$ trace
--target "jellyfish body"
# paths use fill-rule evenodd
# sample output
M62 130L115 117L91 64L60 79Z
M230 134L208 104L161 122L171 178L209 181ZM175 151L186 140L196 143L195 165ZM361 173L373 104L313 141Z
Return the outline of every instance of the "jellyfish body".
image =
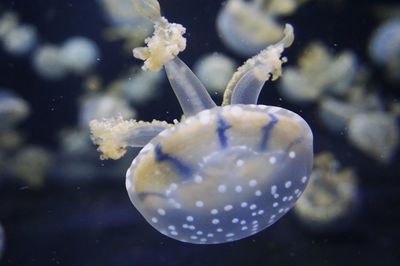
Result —
M156 69L164 65L168 78L186 117L183 121L172 125L164 122L149 123L117 120L91 121L93 138L103 153L103 157L118 158L124 154L127 146L144 147L133 161L126 175L126 187L132 203L149 223L161 233L180 241L201 244L213 244L229 242L250 236L268 227L290 210L305 188L312 168L313 154L312 133L308 125L300 116L283 108L261 105L257 105L258 96L264 84L269 78L276 79L281 73L281 52L293 42L293 28L287 24L284 38L247 61L233 76L226 89L223 107L216 106L206 89L193 73L176 55L178 46L172 44L172 39L181 44L185 42L178 35L184 32L181 27L169 23L163 18L154 22L163 29L157 29L148 46L134 51L135 56L145 61L145 69ZM162 37L157 36L157 32L163 32Z

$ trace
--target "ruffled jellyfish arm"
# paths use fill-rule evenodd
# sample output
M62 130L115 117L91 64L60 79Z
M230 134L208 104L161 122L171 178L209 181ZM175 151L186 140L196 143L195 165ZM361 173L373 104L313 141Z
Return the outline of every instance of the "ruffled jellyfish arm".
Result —
M281 57L282 52L293 43L294 38L293 27L286 23L283 39L277 43L268 47L255 56L247 60L234 74L230 81L229 81L224 93L223 105L234 104L257 104L259 95L266 81L271 77L272 80L276 80L281 76L282 72L281 65L287 61L286 57Z
M132 0L134 7L138 13L149 19L154 22L158 21L160 19L161 15L159 2L156 0Z
M155 30L152 37L145 40L147 47L134 48L133 53L134 57L145 61L142 69L146 71L158 71L164 66L171 85L186 116L191 116L205 109L212 108L216 106L206 89L185 63L182 62L177 56L179 52L183 51L186 47L186 40L183 36L185 29L182 25L174 23L170 23L164 18L160 16L160 19L154 22Z
M125 155L127 147L144 147L148 142L162 131L172 126L164 121L157 121L147 122L131 120L123 120L121 116L116 118L97 120L92 120L90 123L91 137L93 142L98 145L98 149L101 153L101 159L112 159L117 160Z

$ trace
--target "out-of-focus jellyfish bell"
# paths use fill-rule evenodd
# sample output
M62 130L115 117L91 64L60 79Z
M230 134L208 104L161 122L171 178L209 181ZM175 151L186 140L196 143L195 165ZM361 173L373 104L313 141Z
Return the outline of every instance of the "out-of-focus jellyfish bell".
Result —
M32 62L35 70L41 77L52 80L56 80L65 77L67 73L67 69L64 64L60 55L60 50L57 46L51 45L42 45L34 52Z
M346 93L348 88L355 77L357 62L355 55L350 52L343 52L336 56L332 55L324 45L316 43L308 46L305 50L302 56L298 61L298 67L288 67L282 78L280 85L280 91L284 97L291 101L299 103L306 103L316 101L326 92L338 95L342 95Z
M225 4L223 5L217 19L217 28L219 35L225 44L231 49L241 55L246 56L250 56L257 53L268 45L277 41L283 37L283 26L278 24L273 16L262 11L259 5L255 4L256 3L242 0L230 0Z
M393 157L398 146L400 132L397 123L396 117L390 113L378 112L368 112L355 115L351 120L348 127L348 137L351 143L352 143L367 155L381 162L389 162Z
M0 16L0 39L4 38L11 30L15 29L18 25L18 17L15 13L11 12L6 12Z
M30 52L34 48L37 43L38 39L36 30L33 26L27 25L21 25L12 29L6 34L3 36L2 41L3 47L5 51L13 55L18 55L16 56L24 55Z
M141 15L135 5L137 1L135 0L98 0L105 12L108 20L111 24L111 28L106 31L106 38L113 40L114 39L124 39L128 42L127 46L134 47L142 44L145 38L152 34L153 26L151 21Z
M339 164L335 159L332 154L325 152L317 155L314 161L314 168L311 175L309 184L303 194L294 207L294 212L301 222L301 224L313 232L322 233L330 233L335 231L339 231L349 225L356 216L357 211L360 204L360 194L357 177L352 169L347 169L341 170Z
M83 74L88 72L92 68L96 62L99 55L99 50L96 44L91 40L87 38L83 37L72 37L63 43L60 49L60 55L62 62L66 68L72 72L79 74Z
M388 20L378 27L375 32L372 36L369 43L368 50L371 58L378 64L387 66L391 75L399 80L400 78L400 20L399 16Z
M213 53L200 58L194 67L194 72L198 78L199 78L210 93L216 93L223 94L224 91L229 81L236 69L237 65L234 60L222 54L218 53Z
M30 109L28 103L24 100L15 95L7 90L0 88L0 129L6 127L6 128L14 125L26 118L30 114Z
M50 153L46 150L40 147L36 146L30 146L24 148L20 150L12 161L11 165L12 169L12 173L17 177L21 179L25 184L35 189L40 188L44 185L46 174L51 164L51 157Z
M121 95L121 97L137 105L141 105L146 104L150 100L154 98L158 95L160 95L159 88L164 76L162 72L146 72L139 68L134 68L129 71L129 74L111 84L110 89L111 91Z
M121 117L125 119L129 119L136 116L136 112L129 104L126 99L106 94L93 94L83 99L79 115L79 123L82 128L87 128L90 121L96 119L117 117Z

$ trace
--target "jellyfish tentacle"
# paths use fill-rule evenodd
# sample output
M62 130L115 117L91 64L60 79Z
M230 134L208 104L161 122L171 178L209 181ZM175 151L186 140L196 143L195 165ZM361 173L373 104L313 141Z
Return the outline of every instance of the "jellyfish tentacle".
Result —
M216 106L206 89L201 82L190 69L186 64L177 57L169 61L165 65L165 69L170 83L185 115L186 116L190 116L194 115L203 110L212 108Z
M94 143L98 145L98 149L101 153L101 159L119 159L125 155L127 147L143 147L152 139L162 131L172 126L164 121L157 121L147 122L131 120L123 120L122 117L106 119L90 121L91 137Z
M265 82L271 77L272 80L276 80L282 73L281 65L287 61L285 57L281 58L281 55L285 48L289 47L292 43L294 39L293 28L290 24L286 24L282 40L275 44L269 46L258 54L248 60L234 73L225 90L223 102L223 105L244 103L242 104L256 104L261 90Z

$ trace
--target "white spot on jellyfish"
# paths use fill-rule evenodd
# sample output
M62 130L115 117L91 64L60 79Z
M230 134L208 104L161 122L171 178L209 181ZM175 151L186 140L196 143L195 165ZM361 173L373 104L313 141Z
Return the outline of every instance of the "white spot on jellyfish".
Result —
M282 200L284 202L286 202L288 199L287 195L286 197L285 195Z
M273 220L276 218L276 215L274 214L270 216L270 219Z
M258 190L255 192L255 196L261 196L262 194L263 193L259 190Z
M246 202L242 202L241 204L241 208L242 206L243 208L247 207L248 203Z
M264 210L259 210L258 213L260 215L264 214Z
M280 204L278 202L274 202L273 205L274 209L275 208Z
M151 220L153 223L157 223L158 221L159 220L155 217L152 217Z
M287 189L291 187L292 183L291 181L287 181L285 184L285 188L287 188Z
M276 158L272 156L272 158L271 156L269 160L270 164L275 164L276 162Z
M236 166L240 167L244 165L244 161L242 160L237 160L236 162Z
M272 185L274 186L271 186L271 193L272 195L276 194L277 190L277 186L276 185Z
M216 209L212 209L211 212L211 214L215 215L218 214L218 210Z
M256 216L258 214L256 212L252 212L251 214L252 216Z
M175 231L175 226L171 225L170 226L169 224L168 229L173 231L174 229Z
M232 237L236 234L233 233L229 233L224 236L228 237Z
M232 221L232 223L238 223L239 221L239 219L237 218L233 218Z
M290 151L289 153L289 157L293 159L296 157L296 153L294 151Z
M300 191L301 190L297 189L293 192L296 194L298 194Z
M212 222L214 224L219 224L220 220L219 222L219 219L213 219Z
M159 215L164 216L166 213L167 212L163 209L161 208L160 207L157 211Z
M224 205L224 210L227 211L229 211L233 209L233 206L231 205L226 205L225 207Z
M195 205L197 205L195 206L200 208L204 206L204 205L203 201L196 201Z
M203 232L201 231L197 231L196 234L199 235L203 235Z
M218 190L220 193L224 193L226 190L226 185L220 185L218 186Z
M208 240L205 238L201 238L200 241L202 242L206 242Z
M289 196L288 199L289 201L293 200L293 196Z
M251 209L249 210L254 210L258 207L254 204L253 204L252 205L251 204L249 208Z
M278 212L280 213L283 213L284 211L284 209L282 208L281 209L280 208Z
M188 222L193 222L194 220L195 219L191 216L187 216L186 219Z
M246 226L244 226L240 229L243 231L247 230L249 228Z
M301 180L302 183L306 183L308 178L307 176L303 176Z
M204 125L209 123L211 120L211 118L209 112L204 112L200 114L200 123L204 124Z
M194 179L197 184L198 182L198 184L202 182L203 180L203 178L201 176L197 175L196 175Z
M255 219L252 223L253 225L258 224L258 221L256 220Z
M246 224L246 220L243 220L239 223L242 225Z
M175 231L171 231L170 234L175 236L179 234Z
M210 233L206 235L208 236L206 237L214 237L214 234Z
M194 235L190 236L191 239L196 240L198 237Z
M279 198L279 194L277 193L275 194L274 195L275 200L276 199Z
M238 117L240 117L243 113L242 107L241 109L239 106L232 106L231 110L230 110L232 115Z
M254 179L253 179L249 181L249 186L251 187L255 187L257 185L257 181Z
M189 228L189 225L185 224L184 224L181 226L185 229Z
M171 183L170 186L170 190L176 190L178 188L178 184L174 183Z
M223 232L223 229L221 228L217 228L216 231L219 232Z
M235 191L239 193L242 192L243 188L242 190L242 186L239 185L235 187Z

